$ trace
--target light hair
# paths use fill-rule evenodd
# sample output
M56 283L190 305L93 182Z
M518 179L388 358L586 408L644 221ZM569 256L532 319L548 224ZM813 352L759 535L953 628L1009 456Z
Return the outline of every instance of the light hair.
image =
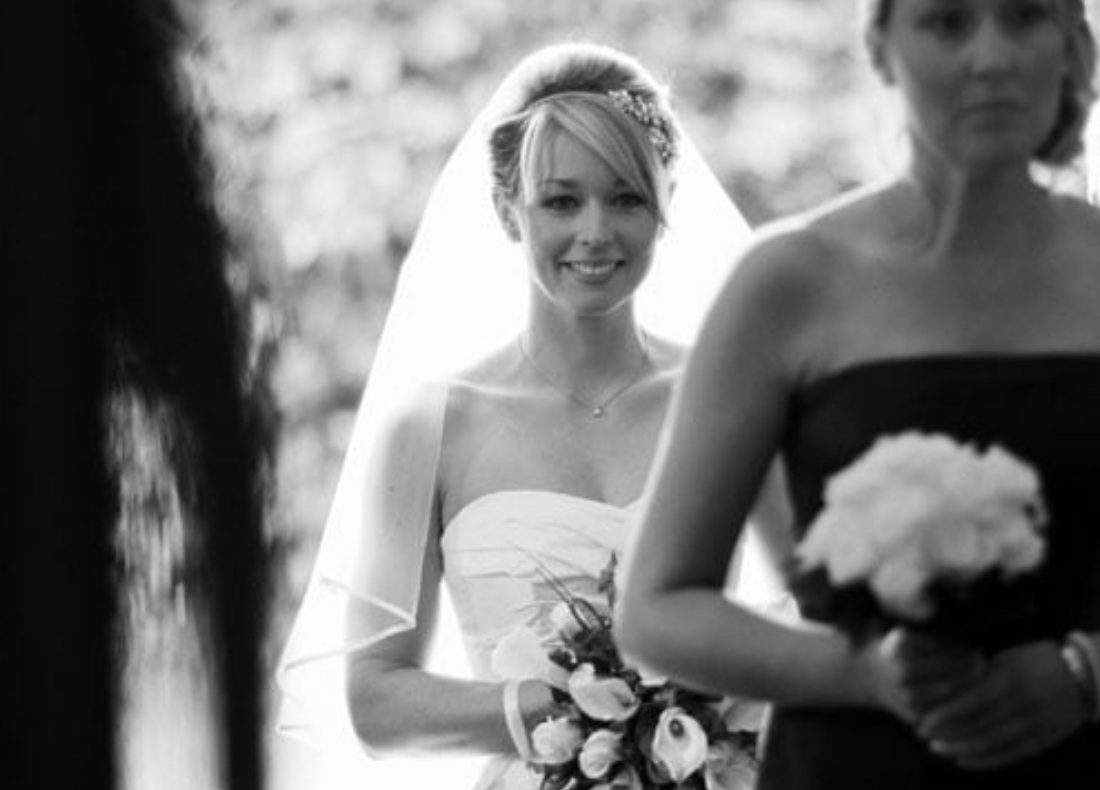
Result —
M626 184L644 197L648 205L653 206L661 223L667 217L666 190L661 188L662 175L653 148L641 126L612 105L606 96L598 94L574 94L542 101L532 112L520 152L520 185L525 197L530 197L532 187L544 178L550 165L549 156L552 141L560 134L569 135L598 156Z
M674 133L675 128L663 89L638 61L615 49L598 44L570 43L549 46L527 57L505 80L490 129L489 149L494 191L510 201L523 196L546 170L548 145L556 135L568 134L599 157L622 180L644 197L662 223L667 219L668 189L663 186L671 176L645 125L619 108L608 94L625 89L652 105L667 121L668 128Z

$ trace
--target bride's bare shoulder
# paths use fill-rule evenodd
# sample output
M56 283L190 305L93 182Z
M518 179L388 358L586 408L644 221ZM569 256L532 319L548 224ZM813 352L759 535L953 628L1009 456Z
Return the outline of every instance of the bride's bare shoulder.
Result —
M686 360L688 352L687 347L681 343L652 333L646 333L645 340L653 371L658 375L675 375L679 372Z
M517 397L517 383L521 361L516 341L512 339L455 372L448 379L447 418L449 425L470 419L478 413L496 411Z

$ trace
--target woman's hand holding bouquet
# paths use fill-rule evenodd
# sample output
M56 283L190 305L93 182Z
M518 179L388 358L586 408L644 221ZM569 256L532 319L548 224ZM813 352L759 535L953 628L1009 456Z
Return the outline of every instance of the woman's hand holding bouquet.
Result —
M765 706L693 692L624 663L612 638L611 612L614 608L614 556L599 586L607 601L594 602L572 594L546 572L544 576L561 598L551 615L555 630L554 639L546 647L531 628L522 627L503 638L493 654L493 669L505 679L537 678L553 687L562 712L537 724L531 732L531 767L542 775L542 790L656 790L660 788L695 788L709 790L748 790L754 785L756 770L755 745Z
M1036 471L996 445L982 452L943 435L908 433L881 438L868 452L828 481L823 509L798 548L792 583L801 589L809 614L836 624L858 646L875 654L887 668L883 703L915 726L933 750L969 768L992 768L1034 754L1064 736L1075 724L1064 701L1074 692L1055 643L1021 640L1036 605L1031 584L1044 556L1046 512Z

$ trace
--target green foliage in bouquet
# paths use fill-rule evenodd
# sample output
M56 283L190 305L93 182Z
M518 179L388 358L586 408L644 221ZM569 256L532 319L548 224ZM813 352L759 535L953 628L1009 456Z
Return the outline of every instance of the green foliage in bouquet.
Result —
M756 744L761 706L692 690L646 673L624 661L613 639L611 614L615 604L615 556L601 575L598 591L606 597L606 609L574 594L543 568L541 573L567 608L571 622L559 632L559 642L549 650L549 659L570 676L568 688L553 691L564 713L538 726L533 735L536 756L535 769L542 774L541 790L581 790L611 788L650 790L677 788L705 790L747 790L752 787L757 767Z

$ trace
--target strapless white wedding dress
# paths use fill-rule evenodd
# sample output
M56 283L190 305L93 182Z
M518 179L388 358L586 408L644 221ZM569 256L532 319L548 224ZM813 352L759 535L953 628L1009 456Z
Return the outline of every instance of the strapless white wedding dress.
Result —
M453 517L442 534L442 548L445 581L473 678L496 679L491 667L491 656L498 642L521 624L531 628L549 644L556 636L549 614L560 600L542 574L546 571L576 594L602 601L597 585L614 552L621 555L627 542L634 505L621 507L573 495L545 491L521 490L495 492L472 501ZM476 786L476 790L529 790L538 786L538 778L516 758L502 756L489 761Z
M573 593L604 602L597 585L613 553L623 554L629 543L639 502L618 506L578 496L539 490L510 490L488 494L471 501L450 520L440 542L444 566L444 607L430 668L448 675L496 680L490 661L497 643L519 625L530 627L548 644L557 638L550 614L560 600L539 569L549 572ZM324 765L312 787L322 790L359 790L363 788L416 788L443 787L461 790L537 790L539 778L514 756L480 757L396 758L365 762L357 751L353 760ZM763 562L759 547L752 547L743 565L739 591L761 605L773 601L776 589L767 577L758 576Z

